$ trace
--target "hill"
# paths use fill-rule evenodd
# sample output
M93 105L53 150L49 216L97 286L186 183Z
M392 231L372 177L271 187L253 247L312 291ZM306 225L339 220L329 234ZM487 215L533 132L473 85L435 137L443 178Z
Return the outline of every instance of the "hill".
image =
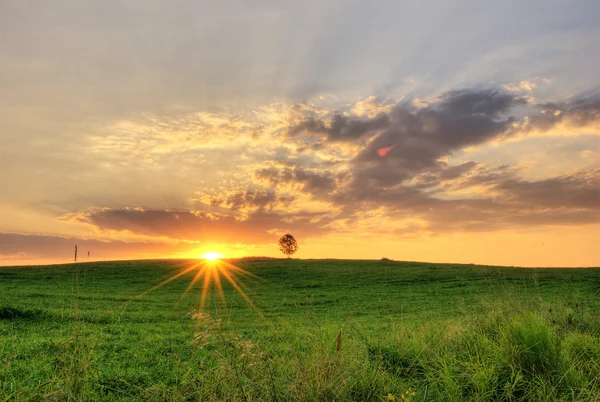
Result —
M109 400L387 400L402 398L414 400L494 400L537 399L592 400L600 391L597 375L600 369L600 269L526 269L460 265L407 263L388 261L290 260L233 261L236 266L260 278L232 269L220 270L224 301L220 297L213 275L203 311L199 311L202 285L184 294L198 270L193 269L148 293L156 286L198 263L192 260L129 261L34 267L0 268L0 399ZM252 305L223 276L233 273Z

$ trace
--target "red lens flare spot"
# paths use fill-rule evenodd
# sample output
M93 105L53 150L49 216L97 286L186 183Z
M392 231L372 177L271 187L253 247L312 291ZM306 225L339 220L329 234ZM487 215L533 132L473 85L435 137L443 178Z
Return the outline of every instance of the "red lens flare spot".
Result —
M396 146L394 145L392 146L383 148L379 148L377 151L380 157L386 157L389 152Z

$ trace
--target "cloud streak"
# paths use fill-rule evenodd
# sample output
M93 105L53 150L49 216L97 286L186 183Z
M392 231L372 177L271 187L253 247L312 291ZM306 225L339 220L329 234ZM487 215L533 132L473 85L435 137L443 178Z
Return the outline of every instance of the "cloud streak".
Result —
M331 220L322 214L303 212L285 215L261 210L252 213L244 218L227 215L197 211L150 210L137 208L125 208L116 210L100 210L82 213L77 215L76 219L81 222L88 223L102 230L127 231L142 235L169 239L211 243L234 243L239 242L249 244L274 243L282 233L291 231L301 236L317 236L327 232L326 225Z

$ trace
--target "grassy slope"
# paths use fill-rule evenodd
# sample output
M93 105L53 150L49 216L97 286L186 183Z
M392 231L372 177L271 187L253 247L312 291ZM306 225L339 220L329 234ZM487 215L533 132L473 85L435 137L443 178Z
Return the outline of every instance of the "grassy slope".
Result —
M261 319L230 286L225 286L226 308L213 296L207 306L208 315L194 318L199 296L197 289L178 302L192 275L184 276L141 298L132 299L192 263L184 261L155 261L95 263L62 266L0 269L0 399L26 400L30 399L195 400L385 400L390 393L397 398L411 387L413 400L499 400L538 399L593 400L600 392L600 318L600 269L525 269L372 261L337 261L277 260L237 264L267 281L245 279L247 292L266 319ZM341 352L336 351L336 337L342 328Z

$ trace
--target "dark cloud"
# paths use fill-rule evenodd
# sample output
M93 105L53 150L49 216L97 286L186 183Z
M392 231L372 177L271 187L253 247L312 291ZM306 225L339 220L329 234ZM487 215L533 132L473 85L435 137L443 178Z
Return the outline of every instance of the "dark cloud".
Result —
M525 125L525 129L535 129L543 131L547 131L553 128L558 124L563 122L576 127L582 127L600 122L600 95L596 94L588 97L575 99L565 102L550 102L536 105L540 109L540 113L536 115L528 116Z
M383 207L391 221L407 218L417 218L424 222L422 229L433 233L457 231L487 231L531 225L574 225L600 222L600 170L583 171L544 180L528 181L520 178L518 169L507 165L491 168L471 160L451 167L444 160L456 151L513 135L516 118L510 116L514 109L527 103L525 99L499 90L452 90L431 104L420 108L405 102L396 105L390 112L375 119L335 116L329 124L317 119L308 120L292 129L292 133L303 131L322 136L322 144L333 144L342 137L347 141L370 137L368 144L348 161L346 174L333 182L331 175L322 185L304 185L302 191L324 198L342 211L339 215L348 221L357 221L368 211ZM543 112L524 120L525 125L538 124L538 128L549 129L562 120L577 126L584 126L600 121L600 101L594 98L569 102L537 105ZM292 182L301 183L300 168L279 170L267 169L257 172L257 177L268 181L273 185ZM462 198L450 195L456 190L473 195ZM364 122L354 130L350 130L351 122ZM311 173L315 179L323 179L322 174Z
M377 162L377 165L386 165L395 170L421 170L435 166L439 158L461 148L480 144L506 134L508 129L515 119L507 115L513 107L526 104L525 99L494 89L479 90L472 89L447 92L436 102L426 107L417 108L406 102L399 103L388 113L382 113L373 118L336 114L328 125L322 120L311 117L288 130L288 135L295 136L301 133L324 136L326 142L352 141L365 137L374 138L367 147L355 157L355 163ZM385 157L385 163L377 150L392 147ZM373 172L376 178L382 172ZM401 179L406 175L400 174Z
M372 134L389 126L390 122L390 118L387 114L382 113L373 118L349 117L336 113L328 125L322 120L311 117L292 127L288 131L288 136L296 136L302 133L325 135L327 140L331 142L336 142L353 141L369 134Z
M406 102L399 103L389 112L371 119L355 116L335 115L328 124L319 119L311 118L288 130L292 136L302 132L323 136L319 146L342 140L349 141L370 137L370 142L348 163L348 174L341 181L315 173L301 180L301 169L280 171L266 170L257 173L257 177L269 180L273 184L305 181L303 191L321 195L326 191L332 201L348 205L353 202L363 202L402 205L406 202L413 203L415 199L430 203L428 192L444 190L443 183L461 180L448 186L460 187L501 185L495 191L511 197L509 189L527 187L529 192L542 191L543 186L559 185L558 182L536 184L535 190L528 184L519 180L517 172L511 168L479 169L474 160L457 166L447 166L443 159L456 151L515 134L517 119L511 116L514 109L527 103L524 98L496 89L465 89L445 93L436 101L424 107L417 107ZM541 113L524 118L522 127L549 130L561 121L581 127L600 121L600 96L590 97L566 102L538 104ZM594 199L593 190L575 190L571 198ZM569 196L560 197L548 195L548 200L565 201Z
M600 210L560 207L552 208L540 207L529 204L512 204L492 199L455 200L440 202L432 208L418 212L416 216L423 218L428 223L426 231L433 233L442 233L468 231L487 232L505 229L519 229L526 226L565 226L595 224L600 223Z
M506 112L515 105L526 103L525 99L494 89L481 90L467 89L450 91L441 96L441 102L433 107L448 113L461 116L468 115L481 115L489 117L497 117Z
M515 179L509 179L497 184L494 189L500 192L505 202L517 203L534 206L538 208L572 208L577 209L600 210L600 168L595 170L583 171L539 181L527 181Z
M439 175L439 180L447 180L460 176L475 166L473 162L449 169L440 159L468 146L478 145L509 134L509 129L516 119L508 115L512 108L526 103L525 99L497 90L483 90L464 90L448 92L433 104L419 108L405 102L399 103L388 113L369 120L348 117L336 116L328 127L322 121L311 119L301 126L302 130L326 136L326 141L336 141L342 137L349 140L369 135L372 139L364 149L354 156L349 165L351 177L344 189L337 197L352 200L377 199L378 195L391 191L404 194L408 191L399 187L418 175L429 173ZM292 173L282 173L278 180L284 180ZM300 131L298 126L291 129L292 134ZM314 191L323 190L315 187ZM381 149L387 149L382 154Z
M79 220L93 225L101 229L128 231L136 234L157 237L165 237L171 239L226 243L243 243L254 244L275 242L280 233L290 232L300 237L305 237L323 234L327 232L326 225L332 220L324 214L308 213L299 213L281 214L259 210L242 219L233 216L218 214L211 214L201 211L181 211L132 209L126 208L114 210L109 209L86 212Z
M600 223L600 169L582 171L549 179L536 181L528 181L517 178L514 170L504 167L489 169L480 167L461 184L467 189L474 185L487 187L487 191L471 198L453 199L445 199L435 198L417 188L408 189L401 187L391 192L380 192L376 198L369 199L373 204L385 205L391 216L396 218L404 216L423 219L427 226L426 231L433 233L461 231L490 231L524 226L549 225L579 225ZM430 175L427 180L439 181L438 176Z
M440 101L424 108L417 109L401 103L390 113L391 125L377 136L355 159L356 163L383 162L377 149L394 146L385 158L386 162L397 167L414 171L435 167L439 158L464 147L476 145L489 141L505 134L515 119L506 115L511 108L525 103L524 99L495 90L465 90L450 92L441 97Z

